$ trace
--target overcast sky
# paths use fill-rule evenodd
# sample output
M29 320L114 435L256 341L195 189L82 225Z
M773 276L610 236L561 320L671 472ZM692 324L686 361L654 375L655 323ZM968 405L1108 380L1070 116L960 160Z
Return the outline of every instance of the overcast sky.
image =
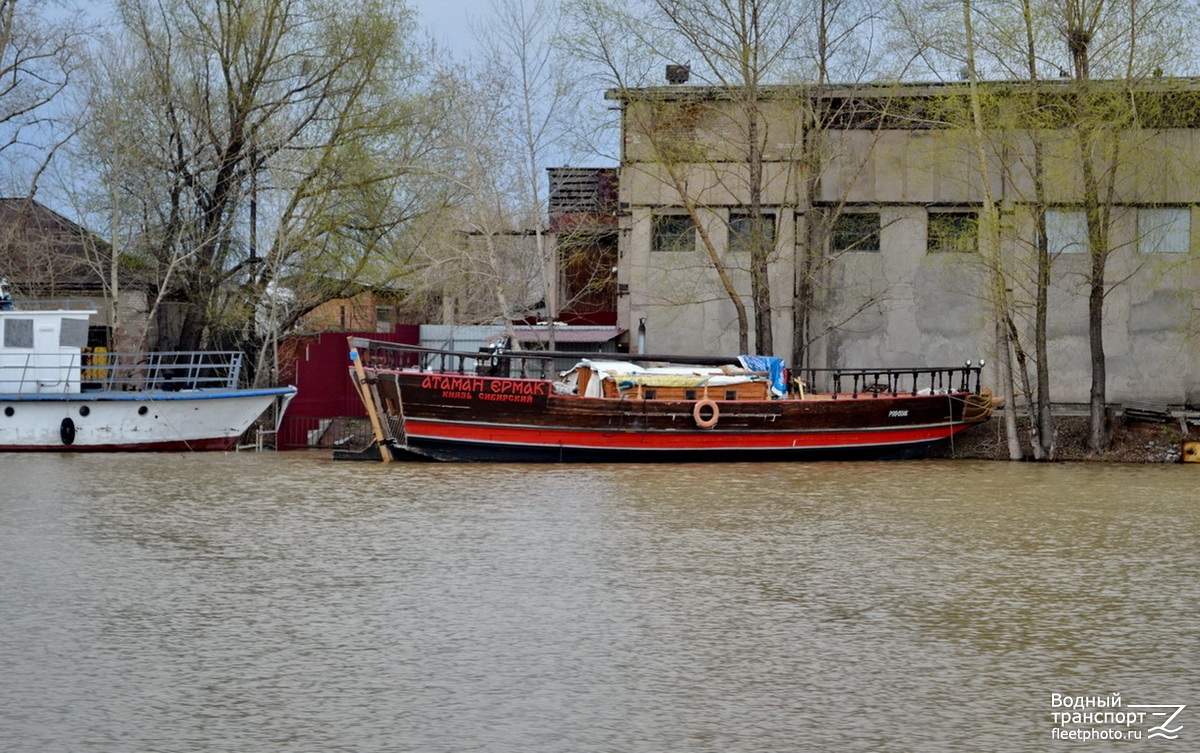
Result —
M452 50L456 57L462 57L471 50L474 44L469 25L470 19L485 15L488 11L490 3L486 0L408 0L408 4L416 10L420 16L419 23L439 44L444 44Z

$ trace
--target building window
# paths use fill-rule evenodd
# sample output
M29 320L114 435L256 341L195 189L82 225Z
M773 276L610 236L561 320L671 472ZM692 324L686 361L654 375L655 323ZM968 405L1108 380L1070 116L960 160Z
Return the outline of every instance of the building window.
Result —
M653 218L652 245L652 252L679 252L695 250L695 226L690 216L684 215L660 215Z
M756 222L754 216L748 213L731 212L729 219L729 250L736 253L748 253L757 247L772 251L775 246L775 223L776 219L774 213L763 213L759 215Z
M833 254L850 251L880 252L880 215L876 212L855 212L840 214L834 220L831 232L830 247Z
M1150 253L1188 253L1190 249L1190 209L1186 207L1172 207L1168 208L1140 208L1137 214L1138 247L1141 252Z
M392 325L393 311L392 307L384 306L376 306L376 327L375 331L378 333L387 333L392 331L393 327Z
M1087 253L1089 247L1086 214L1083 210L1052 209L1046 211L1045 217L1048 253L1052 256L1062 254Z
M930 211L928 215L928 252L933 253L971 253L977 251L978 243L978 222L976 212L950 211L943 212Z

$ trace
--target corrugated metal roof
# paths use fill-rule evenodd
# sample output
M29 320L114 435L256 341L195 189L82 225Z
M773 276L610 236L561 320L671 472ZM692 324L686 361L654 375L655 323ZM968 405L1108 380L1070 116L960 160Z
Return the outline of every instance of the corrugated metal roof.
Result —
M420 344L425 347L473 352L490 345L506 335L507 331L501 325L420 325ZM570 325L555 327L555 344L600 344L610 342L624 333L625 329L611 326ZM547 343L549 339L546 326L519 325L513 328L522 343Z

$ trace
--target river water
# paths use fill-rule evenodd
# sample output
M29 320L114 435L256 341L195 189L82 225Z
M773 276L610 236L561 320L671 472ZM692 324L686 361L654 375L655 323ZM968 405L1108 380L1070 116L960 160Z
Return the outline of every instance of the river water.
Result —
M943 462L694 466L531 466L335 463L323 455L288 454L0 455L0 751L376 751L537 753L731 751L893 751L1200 750L1200 467ZM1122 716L1143 705L1189 705L1168 724L1176 740L1149 739L1155 716L1130 724L1057 717L1119 692Z

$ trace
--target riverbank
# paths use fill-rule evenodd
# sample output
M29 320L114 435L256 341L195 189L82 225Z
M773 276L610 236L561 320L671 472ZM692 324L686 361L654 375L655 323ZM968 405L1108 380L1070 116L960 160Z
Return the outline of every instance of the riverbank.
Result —
M1153 422L1114 420L1111 426L1112 439L1109 449L1095 454L1087 449L1088 419L1084 416L1064 416L1056 418L1057 434L1055 461L1087 462L1172 463L1180 461L1183 441L1188 440L1200 440L1200 429L1193 425L1186 436L1178 422ZM984 425L970 429L953 438L953 442L938 452L937 457L964 459L1009 460L1009 455L1002 416L997 416ZM1027 434L1025 421L1018 421L1019 429L1023 439ZM1025 453L1031 457L1027 443Z

